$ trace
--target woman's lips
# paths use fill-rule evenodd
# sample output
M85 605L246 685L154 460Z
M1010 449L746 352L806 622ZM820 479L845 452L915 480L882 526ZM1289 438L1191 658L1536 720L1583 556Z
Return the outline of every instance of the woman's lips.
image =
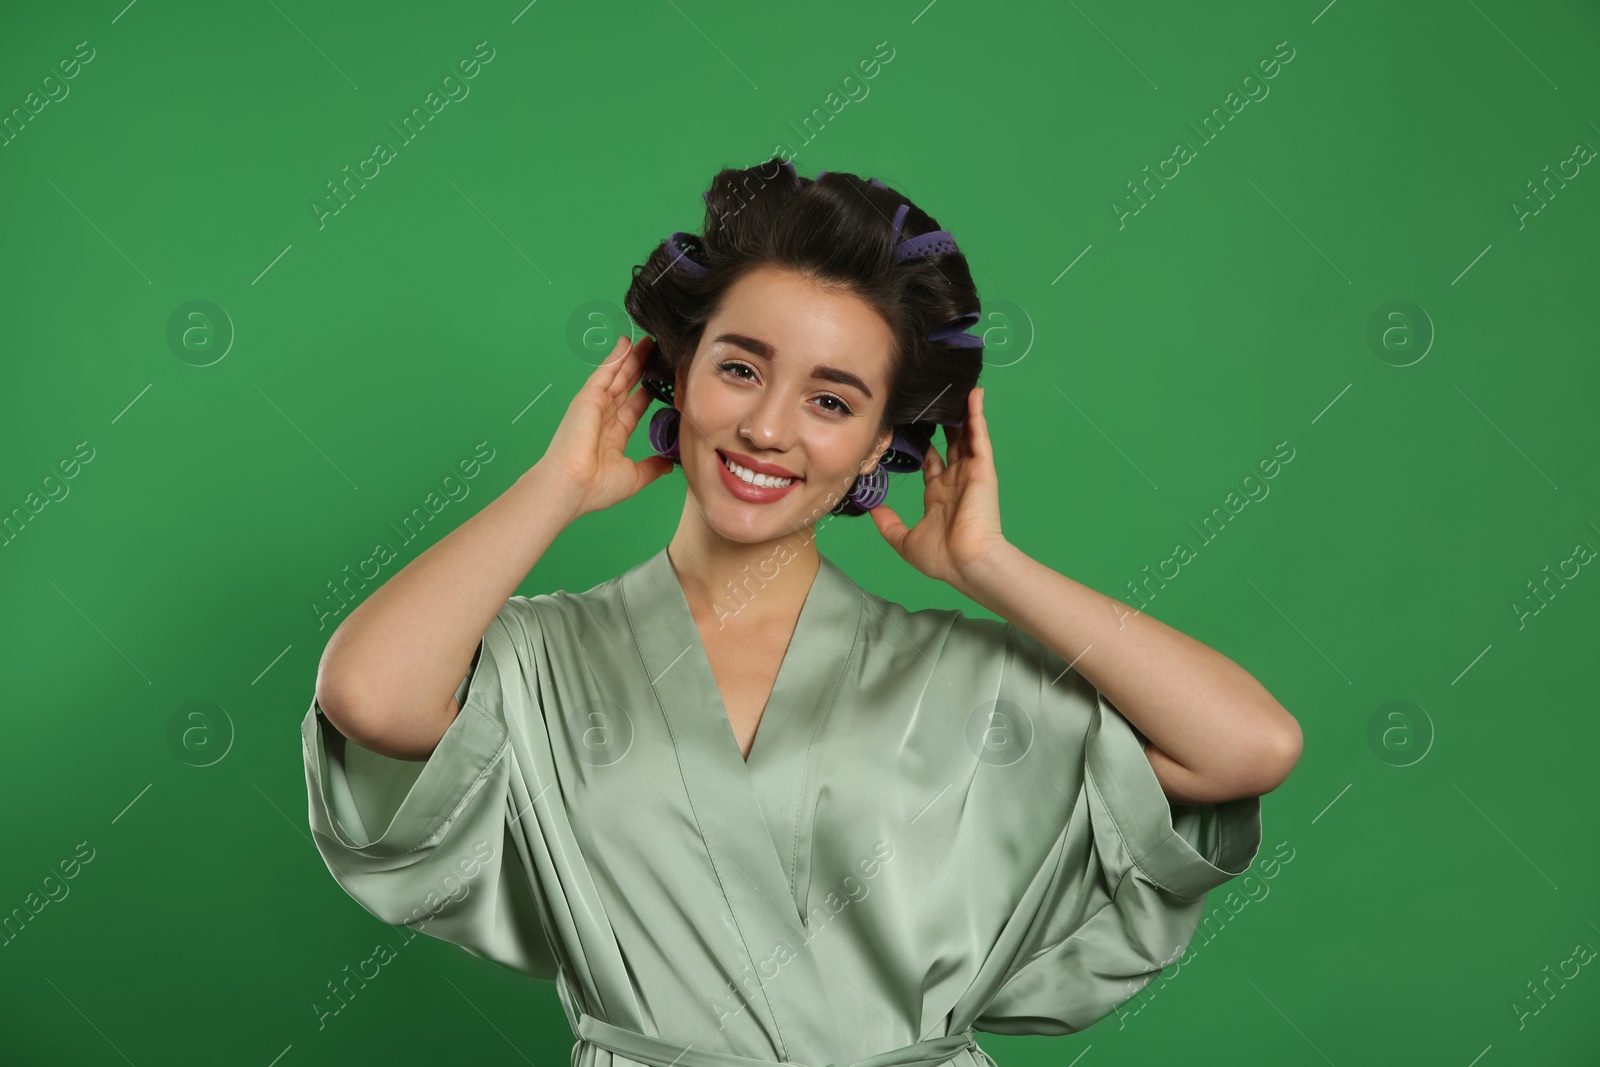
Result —
M740 466L759 474L777 478L786 478L799 480L801 477L775 464L764 463L752 457L736 453L731 453L718 449L717 450L724 460L730 460Z
M744 501L752 503L769 503L780 499L793 490L803 479L796 478L787 485L780 487L765 487L752 485L743 481L728 468L720 450L716 450L718 471L723 484L731 494Z

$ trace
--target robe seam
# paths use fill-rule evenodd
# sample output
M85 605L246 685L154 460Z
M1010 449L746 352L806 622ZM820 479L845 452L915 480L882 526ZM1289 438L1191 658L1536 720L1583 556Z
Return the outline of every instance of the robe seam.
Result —
M754 965L757 957L750 945L720 869L712 853L713 847L695 803L694 791L688 788L680 743L663 703L661 694L652 675L649 661L641 644L633 611L629 608L629 596L626 582L620 582L619 587L631 638L672 746L674 761L679 770L680 780L685 786L685 798L695 821L708 866L717 882L728 913L747 956ZM778 1015L767 993L765 981L757 984L783 1052L787 1056L788 1043L782 1032ZM671 567L670 558L665 565Z
M463 789L460 799L447 815L429 829L418 844L404 851L390 854L392 858L406 857L425 849L435 848L438 842L476 794L483 781L492 772L509 745L509 735L494 717L479 707L472 707L473 712L501 732L499 746L476 771ZM328 805L329 825L341 847L362 854L387 836L401 813L398 808L382 832L365 844L357 845L350 841L332 807ZM326 793L326 782L321 773L320 761L311 759L309 742L302 736L303 752L308 763L318 766L318 790ZM470 703L461 707L457 719L471 707ZM320 725L315 725L316 729L321 730ZM417 786L413 782L411 790ZM352 742L345 738L347 744Z
M496 767L506 752L510 744L509 731L481 708L477 708L477 712L503 733L499 746L478 772L463 793L461 799L436 830L428 835L430 839L436 836L442 837L452 826L461 813L475 796L484 781ZM415 849L409 850L404 856L419 850L424 846L420 845Z
M1181 837L1172 821L1170 801L1162 794L1167 806L1169 824L1150 847L1137 854L1132 851L1133 840L1124 829L1117 816L1114 806L1107 802L1094 773L1089 756L1090 735L1098 736L1105 712L1103 695L1098 686L1091 685L1093 709L1090 726L1086 731L1083 749L1083 764L1084 778L1104 807L1113 829L1130 856L1130 866L1119 877L1110 894L1115 899L1128 875L1136 870L1153 885L1184 899L1194 899L1180 889L1161 880L1145 865L1145 861L1162 849L1174 837ZM1045 653L1051 651L1041 642L1036 642L1042 651L1039 673L1041 693L1039 706L1043 707L1043 698ZM1133 723L1124 716L1123 720L1137 736L1141 736ZM1009 628L1020 635L1023 631L1007 622Z
M1114 898L1129 874L1136 870L1151 884L1182 899L1191 901L1202 899L1209 890L1191 893L1184 887L1157 876L1147 864L1151 858L1170 846L1174 839L1213 870L1228 874L1217 862L1226 852L1224 844L1227 839L1226 822L1216 802L1186 806L1200 809L1202 814L1201 847L1192 846L1177 828L1172 804L1162 791L1166 806L1168 824L1154 845L1135 856L1129 848L1130 866L1121 876L1112 894ZM1087 758L1087 744L1085 750L1085 778L1104 805L1116 834L1127 848L1131 841L1101 789ZM1204 850L1204 828L1209 823L1215 833L1216 847ZM1238 875L1229 873L1223 882ZM1097 689L1097 715L1099 698Z
M856 626L850 645L828 698L826 708L817 719L807 744L804 766L795 800L794 809L797 816L794 823L789 879L792 893L798 893L797 877L798 857L801 836L801 813L805 811L804 799L808 792L812 774L814 747L816 738L836 706L838 695L849 667L854 660L859 644L864 607L858 600ZM805 903L800 905L801 928L808 928L809 908L809 886L813 874L812 865L808 859L808 880ZM815 803L809 817L809 825L815 826Z
M554 982L570 1027L576 1035L576 1019L565 999L570 995L576 1004L586 987L601 988L579 936L575 952L561 936L564 926L577 930L581 924L575 919L570 890L551 894L539 883L544 865L554 870L561 868L555 857L564 844L558 840L561 825L577 839L569 817L550 817L558 830L543 825L536 809L545 789L554 789L562 799L561 810L567 810L549 722L546 698L557 700L553 685L545 686L540 667L556 659L550 651L550 625L541 617L539 602L547 597L560 628L570 637L575 628L570 612L560 599L566 592L558 589L555 594L509 597L507 603L517 607L514 616L523 640L511 641L525 680L532 680L531 702L540 717L536 732L544 741L536 748L525 725L522 736L529 745L530 767L525 770L517 765L515 745L510 754L523 791L533 798L519 811L515 789L507 789L506 829L520 855L525 848L529 856L535 856L532 867L524 866L534 887L535 910L550 957L555 965L555 975L546 980ZM540 747L550 760L551 782L540 786L539 761ZM522 821L526 816L537 828L530 833ZM546 811L554 811L557 805L551 803Z
M1075 806L1056 841L1060 850L1054 869L1046 883L1046 889L1038 909L1023 936L1025 941L1036 926L1048 925L1039 918L1049 902L1051 887L1055 886L1065 866L1067 856L1071 850L1066 843L1071 829L1076 810ZM1079 933L1083 925L1089 920L1087 918L1061 940L1040 949L1029 956L1002 978L1000 988L1010 981L1017 973L1040 957L1059 948ZM1112 893L1113 902L1116 896Z
M1042 929L1048 926L1048 919L1040 919L1050 900L1050 889L1058 883L1070 852L1068 841L1080 805L1075 797L1067 813L1067 819L1055 842L1060 851L1050 878L1046 883L1046 891L1033 920L1023 935L1025 940L1037 926ZM1001 988L1022 970L1041 957L1058 949L1080 933L1083 926L1093 915L1087 917L1065 936L1031 954L1002 979ZM1039 660L1036 671L1039 688L1034 708L1042 710L1045 706L1045 687L1056 684L1046 677L1046 653L1050 651L1042 642L1035 642L1039 649ZM1008 620L1006 627L1009 632L1007 644L1020 643L1026 634ZM1086 780L1088 776L1087 750L1085 745L1083 766ZM1110 900L1114 901L1123 879L1119 878L1117 886L1113 888ZM1005 682L1003 676L997 687L997 697ZM1120 839L1120 826L1117 830Z
M1144 861L1161 849L1173 836L1179 836L1175 828L1169 826L1152 847L1135 856L1130 847L1131 840L1118 820L1111 805L1106 800L1086 759L1085 764L1085 778L1107 811L1107 815L1118 838L1129 852L1130 860L1129 868L1123 872L1112 891L1112 899L1116 897L1129 874L1137 869L1151 884L1185 899L1193 899L1176 887L1163 882L1144 866Z

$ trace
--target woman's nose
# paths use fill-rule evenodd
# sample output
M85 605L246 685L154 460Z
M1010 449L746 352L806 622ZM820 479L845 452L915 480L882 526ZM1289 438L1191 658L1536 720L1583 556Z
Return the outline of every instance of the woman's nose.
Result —
M791 412L788 401L776 391L768 391L758 401L744 424L744 434L754 444L767 448L784 449L789 442Z

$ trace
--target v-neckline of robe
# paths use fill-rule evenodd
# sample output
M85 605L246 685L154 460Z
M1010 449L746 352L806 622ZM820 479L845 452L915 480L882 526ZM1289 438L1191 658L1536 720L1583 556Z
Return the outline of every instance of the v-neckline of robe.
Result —
M621 576L624 613L667 731L683 790L750 964L739 969L753 975L769 964L775 944L798 947L774 977L742 995L757 1014L773 1021L780 1017L784 1058L802 1062L833 1039L824 1013L796 1013L781 1006L825 1002L829 995L814 953L801 950L809 940L804 904L809 892L812 806L805 803L810 775L814 773L811 749L844 683L860 635L865 609L863 591L824 555L776 676L748 761L743 758L675 569L665 547ZM770 1000L767 986L779 986Z
M788 748L809 745L812 729L833 694L835 682L854 643L861 608L859 591L837 566L819 553L819 563L763 707L748 756L742 752L698 627L666 546L637 568L634 583L652 614L648 625L673 636L677 645L670 663L652 676L652 683L663 681L671 670L703 675L721 725L735 757L751 775L783 755L766 755L768 748L785 748L785 741L773 735L786 735ZM680 634L690 639L686 647Z
M771 736L771 731L762 729L769 723L768 712L773 709L784 671L791 661L790 651L802 645L799 617L804 615L805 607L811 600L823 573L820 554L819 563L786 644L779 666L757 719L756 726L748 753L740 752L741 761L749 768L758 746L766 748L764 738ZM695 637L700 654L705 660L722 711L738 751L738 739L722 689L709 660L709 654L692 609L688 609L691 622L690 629ZM687 598L669 554L664 548L662 552L687 609Z

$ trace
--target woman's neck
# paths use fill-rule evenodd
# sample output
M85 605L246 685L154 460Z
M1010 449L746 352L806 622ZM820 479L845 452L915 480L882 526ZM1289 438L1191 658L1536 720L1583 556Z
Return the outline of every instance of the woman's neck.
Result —
M769 541L750 543L730 541L709 528L690 499L679 527L668 546L668 555L694 617L722 627L735 620L742 625L796 617L811 588L821 562L811 525Z

